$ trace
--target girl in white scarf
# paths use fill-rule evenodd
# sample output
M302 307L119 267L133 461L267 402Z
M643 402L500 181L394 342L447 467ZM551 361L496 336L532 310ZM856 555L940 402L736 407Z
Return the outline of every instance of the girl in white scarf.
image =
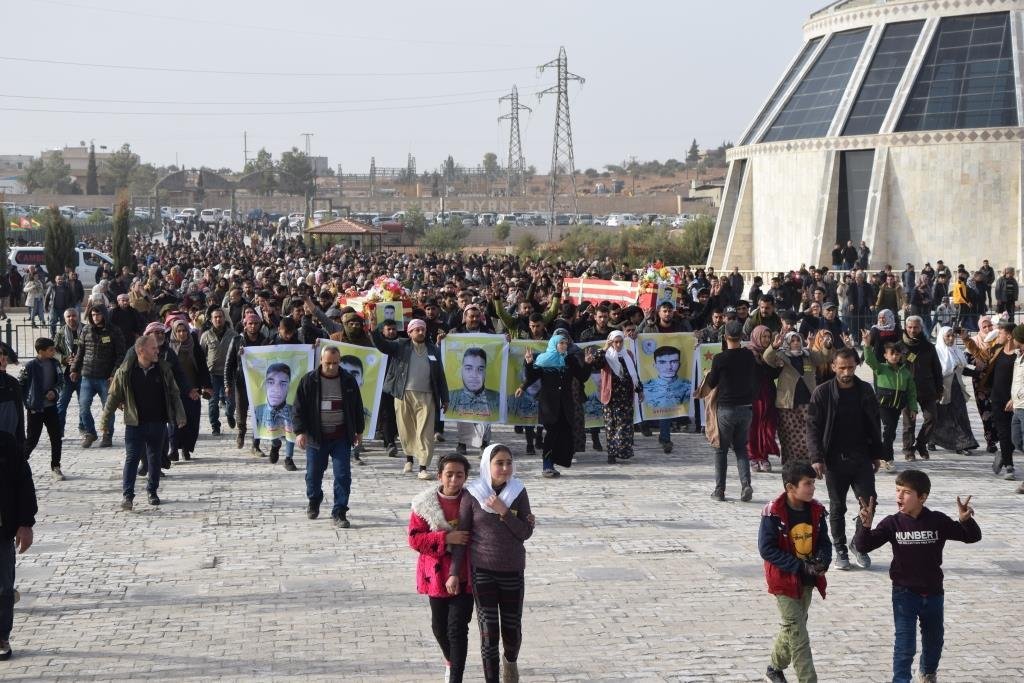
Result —
M480 462L480 473L478 477L468 484L465 488L478 502L483 510L492 514L499 514L497 510L492 507L495 498L500 499L506 508L510 507L515 500L525 488L522 481L515 477L515 462L513 458L511 473L508 477L500 494L496 493L493 487L490 463L492 456L496 450L509 451L508 447L501 444L496 443L490 445L483 451Z

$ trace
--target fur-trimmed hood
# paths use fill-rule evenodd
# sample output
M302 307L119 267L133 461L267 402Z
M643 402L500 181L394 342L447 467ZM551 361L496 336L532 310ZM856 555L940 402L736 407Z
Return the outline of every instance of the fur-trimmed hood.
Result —
M420 493L412 500L411 510L426 521L432 531L454 531L443 512L438 499L439 486L435 484Z

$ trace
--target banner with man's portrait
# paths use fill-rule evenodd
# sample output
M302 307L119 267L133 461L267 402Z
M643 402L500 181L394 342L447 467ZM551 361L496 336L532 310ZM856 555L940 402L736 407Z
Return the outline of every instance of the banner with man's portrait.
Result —
M442 416L445 421L484 423L499 423L505 420L506 381L505 377L507 345L505 336L500 334L452 334L444 337L441 346L441 352L449 393L449 406Z
M540 387L539 380L526 387L522 396L516 398L515 393L525 380L525 367L524 354L527 349L531 349L535 357L546 350L548 342L544 340L512 340L509 345L507 356L507 365L505 385L506 389L506 424L518 426L539 426L538 415L539 411L538 398Z
M340 367L351 374L359 386L364 412L364 440L372 439L375 433L379 414L380 398L386 374L386 355L374 348L339 342L327 339L318 339L316 349L317 364L319 361L319 355L323 347L333 347L338 348L341 356Z
M708 343L698 345L695 350L694 377L693 388L699 387L705 376L710 370L715 356L722 352L722 343ZM702 420L706 422L706 401L701 401L701 414Z
M649 420L667 419L689 415L693 390L692 374L694 365L695 338L692 333L646 333L638 335L636 349L639 378L644 390L642 405L644 419Z
M604 426L604 420L603 405L600 401L600 369L592 371L590 377L584 382L583 387L585 397L584 406L585 425L587 429ZM587 347L593 347L595 352L606 347L606 340L576 343L583 353Z
M249 419L255 438L268 440L281 439L294 443L295 437L292 418L297 387L302 376L316 367L312 347L307 345L246 346L241 356L241 361L249 402Z

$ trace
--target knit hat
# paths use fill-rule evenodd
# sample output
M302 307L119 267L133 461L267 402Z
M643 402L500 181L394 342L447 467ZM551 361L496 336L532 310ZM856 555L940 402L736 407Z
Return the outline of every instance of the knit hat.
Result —
M1012 334L1014 340L1020 343L1024 343L1024 325L1018 325L1014 327Z

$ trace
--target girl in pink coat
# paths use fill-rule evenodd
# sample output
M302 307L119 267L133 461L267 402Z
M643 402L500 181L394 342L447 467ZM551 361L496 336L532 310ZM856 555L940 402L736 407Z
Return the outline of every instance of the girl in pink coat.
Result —
M470 466L465 456L452 453L441 458L438 464L438 479L441 485L433 485L414 498L408 529L408 542L411 548L419 553L416 575L417 592L429 596L432 630L444 656L446 669L445 680L454 683L462 682L468 646L468 627L473 611L473 597L468 564L468 553L463 554L464 565L458 575L464 577L457 593L452 596L446 587L452 556L450 550L453 545L468 545L469 532L457 530L464 485L468 477Z

